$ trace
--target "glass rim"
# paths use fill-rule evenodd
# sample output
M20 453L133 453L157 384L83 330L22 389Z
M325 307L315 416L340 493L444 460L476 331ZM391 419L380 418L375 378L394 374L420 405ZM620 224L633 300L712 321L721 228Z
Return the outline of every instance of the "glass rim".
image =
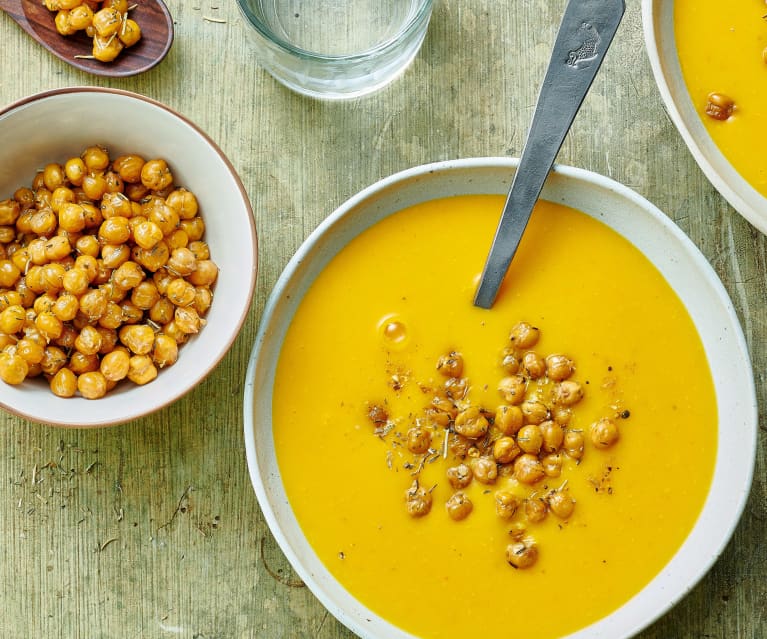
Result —
M325 54L298 47L278 36L267 26L255 16L245 0L237 0L237 4L248 22L260 35L289 53L296 55L302 58L332 62L346 61L363 59L389 48L418 29L424 19L428 17L432 8L433 0L420 0L420 5L412 17L399 28L395 34L372 47L359 52L346 54Z

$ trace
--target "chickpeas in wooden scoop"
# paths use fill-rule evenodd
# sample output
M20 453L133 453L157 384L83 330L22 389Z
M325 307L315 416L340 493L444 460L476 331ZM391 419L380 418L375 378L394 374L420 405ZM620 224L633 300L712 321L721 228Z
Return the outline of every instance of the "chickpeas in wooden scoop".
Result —
M44 0L43 4L49 10L56 13L54 20L55 28L60 35L67 36L82 32L92 39L92 55L75 56L81 58L93 58L102 62L111 62L126 48L133 46L141 39L141 29L137 22L127 16L136 5L129 5L127 0L106 0L102 2L95 0Z

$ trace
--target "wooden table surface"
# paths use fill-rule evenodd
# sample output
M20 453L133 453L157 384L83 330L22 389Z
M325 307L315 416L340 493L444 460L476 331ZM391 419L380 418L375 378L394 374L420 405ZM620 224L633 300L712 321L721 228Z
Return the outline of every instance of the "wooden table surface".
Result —
M565 0L437 0L424 47L406 74L383 91L365 98L341 103L316 102L286 90L260 69L234 0L168 0L176 30L175 42L165 62L139 77L105 81L75 70L43 50L4 14L0 15L0 106L45 89L77 85L115 86L160 100L198 123L222 148L239 172L252 201L260 241L259 272L252 312L231 352L205 382L177 403L147 418L103 430L61 430L0 414L0 530L3 548L0 564L0 636L8 639L53 637L99 639L351 638L352 634L330 616L295 575L267 529L249 481L243 446L242 392L246 366L265 299L284 265L308 233L349 196L386 175L425 162L472 156L519 156ZM713 265L734 301L751 350L761 409L765 406L767 354L767 241L726 203L703 176L664 111L644 50L639 0L628 0L627 12L616 39L557 160L596 171L632 187L667 213L691 238ZM727 550L702 582L669 613L640 634L640 638L767 638L767 592L765 430L762 426L754 486L743 517Z

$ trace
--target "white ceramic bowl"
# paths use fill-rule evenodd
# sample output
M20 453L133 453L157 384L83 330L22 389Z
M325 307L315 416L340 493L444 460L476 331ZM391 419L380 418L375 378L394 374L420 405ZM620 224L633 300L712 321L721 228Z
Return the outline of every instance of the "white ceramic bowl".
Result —
M678 57L674 29L674 0L642 0L642 16L647 52L659 90L668 113L696 161L708 179L727 201L746 219L763 233L767 233L767 199L749 184L733 167L716 145L704 127L699 114L689 95L682 73Z
M654 263L687 306L705 347L714 377L719 409L719 442L714 477L704 508L691 534L661 574L620 609L590 627L572 634L570 639L603 638L618 639L632 636L672 607L702 577L723 550L739 518L750 489L755 453L757 426L756 399L747 348L733 307L714 271L693 244L665 215L632 191L608 179L583 170L556 166L544 187L543 198L585 211L626 237ZM505 194L517 164L516 160L492 158L451 161L418 167L382 180L350 199L325 220L300 248L278 281L266 307L251 358L245 388L244 415L247 458L252 482L267 522L288 559L311 590L333 615L361 637L373 639L413 639L408 635L363 606L335 580L306 541L286 497L276 459L271 427L272 399L275 368L287 328L307 289L326 264L354 237L383 218L407 206L444 196L473 193Z
M18 386L0 385L0 407L33 421L62 426L94 427L123 422L145 415L171 403L193 388L214 368L231 346L248 312L255 284L257 240L251 206L242 184L233 167L215 143L188 119L157 102L143 96L114 89L79 87L47 92L31 96L0 110L0 199L10 197L18 187L30 185L36 171L49 162L62 162L92 144L102 144L113 158L122 153L138 153L147 159L163 158L168 161L177 185L184 186L196 194L206 227L205 239L210 247L211 257L220 269L206 325L199 334L180 347L179 362L160 371L158 378L142 387L126 382L97 401L78 397L63 399L54 396L43 381L28 381Z

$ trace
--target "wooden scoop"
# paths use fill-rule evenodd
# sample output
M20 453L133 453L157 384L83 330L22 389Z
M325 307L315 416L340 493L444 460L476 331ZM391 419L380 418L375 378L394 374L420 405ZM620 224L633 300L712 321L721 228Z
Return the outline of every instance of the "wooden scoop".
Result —
M35 40L52 53L74 67L95 75L109 77L126 77L147 71L159 63L166 55L172 45L174 34L172 17L162 0L135 0L136 4L129 16L139 24L142 36L138 43L122 51L113 62L104 62L78 56L89 56L92 51L92 40L82 32L68 36L63 36L57 32L54 21L55 13L47 9L40 0L0 0L0 7Z

